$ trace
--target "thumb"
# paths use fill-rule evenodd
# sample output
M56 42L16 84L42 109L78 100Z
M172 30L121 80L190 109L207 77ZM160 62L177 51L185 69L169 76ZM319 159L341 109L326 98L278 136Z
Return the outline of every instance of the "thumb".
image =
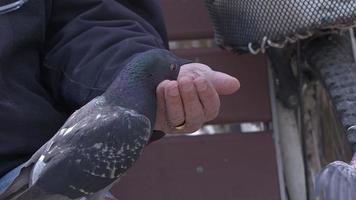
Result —
M224 73L215 71L211 71L209 75L209 78L214 87L219 95L228 95L233 93L237 91L240 87L240 83L238 79L236 79L236 78Z

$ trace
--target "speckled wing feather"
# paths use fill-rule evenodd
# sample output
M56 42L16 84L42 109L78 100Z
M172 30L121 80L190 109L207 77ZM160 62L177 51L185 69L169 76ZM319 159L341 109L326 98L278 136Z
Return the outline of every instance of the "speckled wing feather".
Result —
M89 103L73 114L51 140L48 141L28 162L25 166L34 166L32 170L32 175L29 181L31 186L27 191L23 193L19 199L67 199L65 198L76 199L85 196L90 196L112 184L116 180L134 163L139 156L143 148L147 143L151 134L151 127L150 122L145 116L141 115L134 111L123 107L105 103L105 97L100 96L94 99Z
M339 161L335 161L324 168L319 174L316 181L316 192L318 195L322 194L325 200L356 200L356 169L350 165L346 163Z

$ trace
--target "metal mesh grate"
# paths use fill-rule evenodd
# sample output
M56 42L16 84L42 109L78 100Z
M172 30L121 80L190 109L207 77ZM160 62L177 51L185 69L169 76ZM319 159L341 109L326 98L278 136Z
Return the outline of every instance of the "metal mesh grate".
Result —
M353 25L356 17L356 0L205 0L215 28L215 38L218 43L223 46L232 48L235 50L240 51L264 49L266 46L283 47L286 43L309 37L314 34L316 30L342 28Z

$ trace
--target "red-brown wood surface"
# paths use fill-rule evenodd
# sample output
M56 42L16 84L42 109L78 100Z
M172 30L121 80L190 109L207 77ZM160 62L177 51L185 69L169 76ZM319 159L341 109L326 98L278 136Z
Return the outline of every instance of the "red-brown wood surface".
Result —
M268 122L272 119L271 114L268 81L267 63L265 55L257 55L257 56L248 54L242 55L238 55L215 48L210 48L208 49L186 49L176 50L175 53L181 57L204 63L219 71L222 71L237 77L241 83L241 88L236 94L229 96L222 97L222 101L221 112L217 119L212 122L214 123L223 123L244 122L263 121Z
M275 200L279 199L277 177L277 169L272 137L271 133L260 133L256 134L233 134L191 137L187 136L166 138L149 146L136 164L121 181L118 185L114 186L113 190L120 200L138 200L142 199L151 200L264 200Z
M170 40L196 39L209 38L213 38L213 31L212 24L209 18L208 13L204 5L204 0L160 0L165 20L166 25L168 30L168 36Z

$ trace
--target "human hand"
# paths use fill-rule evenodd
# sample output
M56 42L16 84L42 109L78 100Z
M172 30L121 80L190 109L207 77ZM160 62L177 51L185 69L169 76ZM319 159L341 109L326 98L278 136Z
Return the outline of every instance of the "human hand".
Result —
M206 122L213 120L218 115L220 106L220 100L219 95L226 95L234 93L239 89L240 85L239 81L235 78L224 73L214 71L206 65L198 63L191 63L181 66L177 81L171 81L167 80L160 83L157 88L157 114L154 129L169 133L189 133L197 130Z

